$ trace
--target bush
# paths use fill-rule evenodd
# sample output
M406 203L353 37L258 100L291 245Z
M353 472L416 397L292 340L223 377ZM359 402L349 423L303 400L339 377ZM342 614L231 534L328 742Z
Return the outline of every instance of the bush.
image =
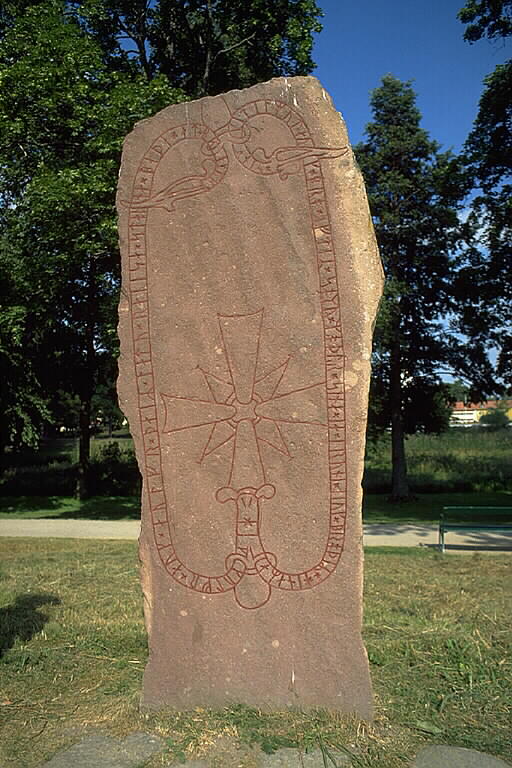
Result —
M33 466L14 466L5 470L0 479L0 496L45 496L49 495L64 496L69 496L74 494L77 478L77 468L70 463L57 461L47 464L41 464Z
M510 425L510 421L505 411L499 407L494 409L490 410L480 418L479 425L483 426L493 431L500 429L506 428Z
M121 449L117 442L113 441L104 445L97 456L92 459L90 467L89 484L89 491L91 495L112 495L131 496L140 494L141 480L134 452L131 448Z
M75 493L78 473L77 466L66 457L44 458L40 456L38 461L26 466L20 466L16 463L6 468L0 478L0 496L71 496ZM88 482L90 495L111 496L132 496L140 494L141 481L133 449L129 448L120 449L118 442L112 441L102 446L101 451L91 459Z

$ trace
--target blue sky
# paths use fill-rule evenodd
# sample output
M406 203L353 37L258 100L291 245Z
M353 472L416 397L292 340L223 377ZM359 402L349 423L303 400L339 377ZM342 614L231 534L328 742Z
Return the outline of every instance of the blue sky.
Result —
M476 116L479 100L483 87L483 78L510 55L510 44L483 40L470 45L463 40L464 26L457 18L457 12L464 4L464 0L343 0L316 0L325 13L322 33L316 37L313 57L317 65L314 73L332 97L336 107L343 115L348 127L350 139L353 144L363 139L364 126L371 120L369 101L371 90L379 86L383 74L391 73L403 80L411 80L418 97L417 104L423 116L422 126L446 149L460 150Z

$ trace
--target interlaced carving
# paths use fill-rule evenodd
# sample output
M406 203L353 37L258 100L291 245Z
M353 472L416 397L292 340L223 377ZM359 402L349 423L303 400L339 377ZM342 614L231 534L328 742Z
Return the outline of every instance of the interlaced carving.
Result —
M346 455L343 347L336 263L321 161L346 154L348 148L315 147L308 128L299 111L273 99L259 99L233 112L227 124L214 132L202 123L189 123L167 129L152 144L144 156L136 173L129 213L130 299L134 358L141 432L143 437L145 489L151 513L156 545L161 561L172 578L185 587L204 594L221 594L232 590L239 607L256 610L269 601L273 589L299 591L316 587L335 570L343 550L346 516ZM223 181L229 170L229 148L236 159L248 172L263 176L275 175L284 182L292 175L302 174L311 217L312 233L320 286L320 300L323 325L325 370L323 380L303 388L283 391L289 358L264 375L257 368L264 314L262 309L245 315L218 315L219 325L231 380L223 380L206 371L201 371L212 397L206 401L170 393L160 393L165 407L165 423L160 427L154 383L148 303L148 277L147 226L149 209L162 208L170 212L187 199L208 193ZM169 511L164 489L160 443L162 436L204 425L211 427L201 455L201 462L219 450L231 452L230 472L225 485L217 490L216 499L220 504L232 503L236 508L236 550L226 556L224 572L214 576L191 571L178 555L172 539ZM324 551L316 563L294 574L279 568L276 555L266 550L261 533L262 505L273 499L273 509L279 508L279 488L268 482L259 444L265 443L277 451L290 456L280 424L303 424L327 433L330 489L329 528ZM164 156L184 141L197 146L198 173L177 178L161 189L154 190L154 176ZM289 132L289 145L274 147L265 139L263 118L277 120Z

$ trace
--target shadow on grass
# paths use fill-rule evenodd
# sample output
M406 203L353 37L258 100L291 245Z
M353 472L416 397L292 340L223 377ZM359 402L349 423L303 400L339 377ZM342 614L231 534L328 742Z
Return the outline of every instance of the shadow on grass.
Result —
M469 506L512 507L512 493L508 491L498 491L494 492L456 493L442 493L418 494L416 500L404 502L390 502L386 494L371 494L365 491L363 507L363 519L365 523L386 525L403 524L438 524L442 510L444 506ZM452 510L450 516L452 522L467 522L467 515L457 515L456 511ZM488 512L473 516L474 521L481 520L486 522L492 513ZM512 521L512 511L508 520Z
M43 628L49 617L37 609L46 604L58 605L62 602L56 595L40 593L17 596L12 604L0 609L0 657L13 646L17 638L25 642L29 640Z
M139 498L135 497L93 497L93 498L79 502L76 509L69 509L56 516L62 519L82 519L105 520L116 520L127 519L140 520L140 515L141 503Z
M468 530L463 532L466 538L465 544L453 543L453 538L450 542L450 537L454 532L449 530L445 532L445 551L455 551L512 552L512 521L509 530L505 531L474 531ZM425 546L433 546L429 544Z
M512 486L512 466L508 457L472 456L465 458L457 458L450 455L433 456L416 456L410 462L408 474L409 487L412 493L430 494L435 493L467 493L508 491ZM391 473L389 469L366 467L364 472L363 487L366 493L375 494L391 494ZM432 464L432 469L422 469L421 464Z
M0 515L5 519L31 519L31 518L111 520L140 520L140 498L123 496L93 497L87 500L79 501L73 497L53 496L26 496L12 497L0 497Z
M19 514L39 512L42 509L50 511L59 509L62 505L62 497L56 496L22 496L18 497L9 496L5 497L0 497L0 510L5 513Z
M460 545L454 544L445 544L445 552L453 551L454 552L492 552L496 553L505 552L512 552L512 537L509 542L503 540L503 543L497 542L490 546L475 544ZM439 550L438 545L427 544L423 546Z

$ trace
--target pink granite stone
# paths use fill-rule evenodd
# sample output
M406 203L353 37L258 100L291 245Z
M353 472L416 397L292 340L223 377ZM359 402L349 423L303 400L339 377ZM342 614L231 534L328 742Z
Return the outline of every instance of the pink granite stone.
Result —
M344 124L315 78L278 79L247 89L170 107L137 125L125 142L118 196L123 283L120 311L120 401L131 427L144 484L140 549L150 656L144 678L143 707L221 707L235 701L266 709L323 707L371 717L372 698L367 659L361 638L362 558L361 494L372 328L382 288L382 273L362 179L353 159Z

